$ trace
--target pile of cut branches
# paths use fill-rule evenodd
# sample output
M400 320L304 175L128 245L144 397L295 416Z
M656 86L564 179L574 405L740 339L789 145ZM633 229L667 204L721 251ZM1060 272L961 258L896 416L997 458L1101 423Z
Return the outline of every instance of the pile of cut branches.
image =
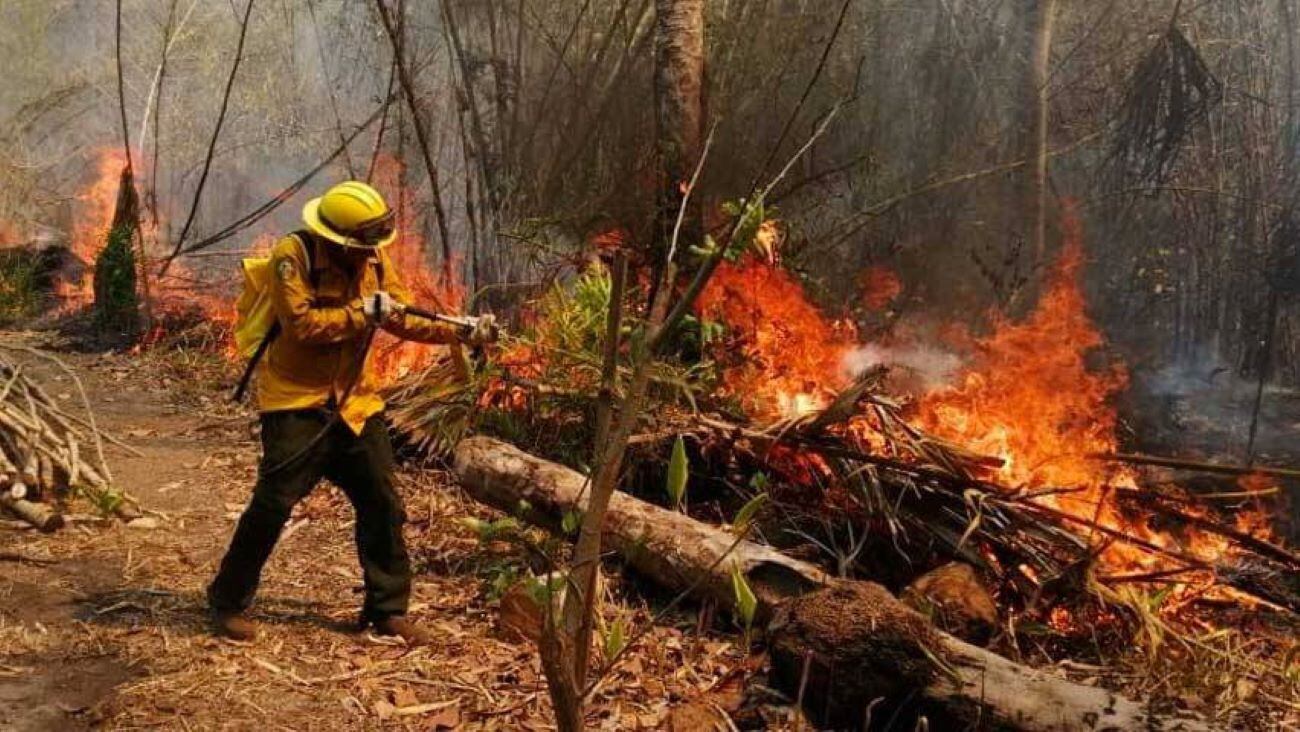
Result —
M54 531L65 523L58 506L73 493L83 495L105 513L114 513L128 520L140 516L112 485L113 478L104 456L103 441L108 438L100 432L89 409L84 418L67 411L44 388L27 374L19 363L0 358L0 507L42 531ZM61 362L34 349L23 349L42 357Z

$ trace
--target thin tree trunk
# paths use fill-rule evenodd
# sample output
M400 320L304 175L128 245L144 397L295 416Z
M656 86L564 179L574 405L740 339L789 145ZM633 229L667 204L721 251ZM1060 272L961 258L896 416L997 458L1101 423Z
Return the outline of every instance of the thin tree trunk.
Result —
M130 186L129 197L131 201L138 201L135 186L132 154L125 100L123 63L122 62L122 0L116 2L115 27L115 51L118 95L123 149L125 157L125 168L121 176L121 186ZM153 313L148 263L137 202L130 210L130 220L123 223L130 226L132 238L136 251L136 268L139 273L139 280L142 294L144 326L146 331L153 326ZM123 192L119 190L119 201ZM115 220L114 227L119 224Z
M330 77L325 48L316 13L314 0L308 0L307 7L313 30L313 36L317 49L321 70L326 88L326 92L335 125L337 135L340 142L346 142L347 136L343 130L343 123L339 109L333 81ZM351 179L356 179L357 173L345 143L343 156L345 166Z
M389 105L385 103L368 165L365 179L367 183L372 182L378 161L382 151L389 118ZM385 99L392 99L396 82L396 61L395 58L390 67L390 72Z
M226 84L218 114L195 191L194 198L184 224L175 242L173 250L162 266L159 276L165 275L171 264L179 254L195 220L197 212L210 171L217 144L227 113L238 71L243 60L246 37L255 0L247 0L243 16L234 58Z
M683 199L685 185L699 157L704 131L703 103L704 63L704 0L656 0L655 70L654 75L656 141L659 169L656 236L653 258L655 270L663 266L661 259L666 252ZM684 241L694 246L702 241L703 230L702 209L697 196L688 208L682 232Z
M486 194L485 199L490 209L492 222L496 220L498 208L496 175L495 166L489 162L492 155L484 129L470 71L463 46L458 22L448 1L442 0L441 4L447 41L450 45L455 67L452 72L453 81L458 68L461 81L456 85L458 92L462 97L460 101L470 120L469 130L473 138L474 146L477 150L478 164L482 178L481 185Z
M1034 163L1030 170L1031 178L1028 188L1031 199L1029 203L1032 214L1032 243L1036 266L1041 266L1046 263L1047 249L1049 188L1048 183L1048 148L1050 119L1049 98L1049 79L1051 50L1058 0L1037 0L1036 14L1031 56L1028 93L1033 105L1032 125L1028 158Z
M439 174L432 153L423 116L420 112L411 75L406 61L403 37L398 31L383 0L374 0L394 54L398 77L411 114L411 120L430 182L436 223L441 245L444 284L454 283L452 267L452 254Z

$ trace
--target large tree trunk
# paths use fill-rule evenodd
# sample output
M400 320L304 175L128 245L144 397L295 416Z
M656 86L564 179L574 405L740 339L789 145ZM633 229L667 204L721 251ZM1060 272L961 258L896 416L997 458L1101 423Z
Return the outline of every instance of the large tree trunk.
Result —
M654 80L656 133L660 172L653 266L657 269L670 241L685 189L701 153L704 119L704 0L656 0L655 70ZM694 245L702 243L703 227L699 196L694 196L683 223L681 240Z
M734 603L731 574L738 565L759 599L760 618L776 618L769 629L774 659L774 676L793 696L809 668L804 698L810 713L836 727L861 725L867 705L880 695L895 703L910 695L919 700L931 719L980 720L983 727L1028 730L1077 730L1118 729L1206 730L1204 723L1151 716L1142 705L1102 689L1080 685L1016 663L947 635L874 583L831 581L820 569L691 518L617 492L609 503L603 544L616 550L638 571L665 587L681 590L693 587L695 596L729 606ZM460 443L455 452L455 471L464 488L477 500L512 513L525 506L524 520L557 528L568 511L585 509L587 480L575 471L530 455L504 442L475 436ZM933 662L931 656L941 659L946 671Z

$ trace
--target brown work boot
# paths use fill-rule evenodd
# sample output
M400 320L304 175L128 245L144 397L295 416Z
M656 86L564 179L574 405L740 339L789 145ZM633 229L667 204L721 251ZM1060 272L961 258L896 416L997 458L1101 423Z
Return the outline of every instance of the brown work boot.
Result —
M217 634L232 640L241 641L253 641L257 635L257 626L241 611L213 611L213 627Z
M402 638L409 647L422 646L431 643L431 637L426 631L404 616L400 615L394 615L373 621L375 631L382 636L394 636Z

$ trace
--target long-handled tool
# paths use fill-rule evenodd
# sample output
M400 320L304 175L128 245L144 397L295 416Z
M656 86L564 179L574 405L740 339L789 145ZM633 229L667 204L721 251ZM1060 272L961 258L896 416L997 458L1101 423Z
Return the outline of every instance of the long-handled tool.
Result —
M483 322L484 317L466 316L451 316L426 310L417 306L399 305L399 311L423 318L456 326L461 329L463 335L467 336L480 328ZM481 371L486 362L485 345L482 341L471 344L470 359L475 372ZM489 341L496 341L500 335L500 329L493 317L489 315L488 337Z
M473 316L455 316L438 313L415 306L409 305L398 305L400 311L426 319L449 324L472 330L479 325L481 318Z

